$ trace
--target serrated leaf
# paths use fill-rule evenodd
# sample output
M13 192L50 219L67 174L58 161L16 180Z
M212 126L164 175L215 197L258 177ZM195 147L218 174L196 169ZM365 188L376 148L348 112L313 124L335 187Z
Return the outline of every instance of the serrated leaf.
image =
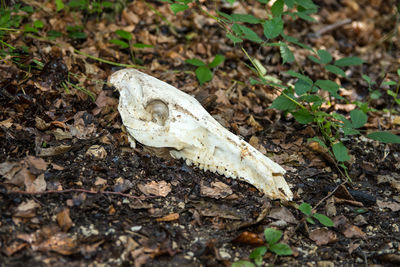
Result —
M34 27L37 28L43 28L44 24L41 20L37 20L35 21L34 22Z
M355 109L350 112L350 115L353 127L355 128L359 128L363 126L367 122L368 118L368 116L362 111L358 109Z
M341 99L342 97L338 95L339 85L336 83L330 80L318 80L315 82L315 86L316 85L322 90L328 91L332 96L338 99Z
M312 214L312 208L310 204L306 202L303 202L303 203L299 205L298 209L303 213L308 216L311 216Z
M250 14L231 14L231 17L233 21L238 22L242 22L246 23L255 24L259 23L260 21L259 19Z
M333 153L337 161L342 162L350 160L350 156L348 154L347 148L345 147L343 143L339 142L332 145L332 147Z
M355 57L346 57L338 60L334 62L334 65L341 67L348 66L360 65L363 64L364 61L358 57L354 56Z
M195 58L192 59L186 59L185 62L192 65L197 66L199 67L207 65L204 62L199 59Z
M294 103L284 95L280 95L274 100L270 107L281 111L290 111L295 109L296 108L296 104Z
M286 72L289 75L295 77L304 81L310 85L310 87L313 83L311 79L307 76L301 74L295 71L291 70L290 70Z
M306 11L304 12L297 12L296 15L300 18L306 21L313 22L317 21L312 17L310 16L309 15L310 12Z
M296 121L302 124L307 124L313 122L314 118L314 116L306 109L302 109L298 111L292 113Z
M360 134L360 132L352 127L351 128L347 127L343 127L342 130L343 128L343 133L345 136L352 135Z
M393 143L400 144L400 136L396 135L386 131L380 131L378 132L374 132L367 135L368 138L379 141L383 143Z
M114 39L110 40L110 43L112 43L117 45L124 49L129 47L129 44L127 42L117 39Z
M271 228L266 228L264 231L264 235L267 242L270 246L277 243L281 238L282 236L282 231Z
M326 65L325 68L328 71L337 75L339 75L343 77L346 77L346 75L344 71L338 67L334 65L328 64L330 65Z
M174 14L176 15L176 14L185 10L189 8L188 5L183 4L179 4L173 3L175 4L171 4L170 7Z
M288 8L290 8L290 9L294 7L294 2L296 1L292 0L284 0L284 1Z
M216 13L221 16L227 19L229 21L227 22L232 22L233 20L233 18L228 14L217 10Z
M242 25L239 25L240 29L242 32L242 37L249 40L257 43L261 43L262 41L262 40L254 31L247 27Z
M197 68L195 72L196 73L196 77L198 78L200 85L204 84L206 82L210 81L212 79L213 75L210 69L204 66L201 66Z
M214 68L221 64L225 59L225 57L223 55L217 54L214 58L212 62L208 65L210 68Z
M269 246L269 249L276 254L282 256L292 255L293 253L291 249L287 244L280 243Z
M241 43L243 40L240 38L236 36L229 33L226 34L226 35L234 44L239 43Z
M326 64L331 62L332 61L332 57L330 53L328 51L324 50L318 50L317 52L319 57L322 62L322 63Z
M285 64L286 62L290 63L294 61L295 59L293 54L290 49L286 46L280 46L280 52L282 59L282 64Z
M294 89L297 95L300 96L310 91L312 87L309 83L301 79L300 79L295 83L295 87Z
M319 221L319 222L325 226L330 227L334 226L334 224L332 220L328 217L322 214L316 213L312 215L314 216L313 217Z
M311 224L315 224L315 222L311 217L307 217L306 220L307 222Z
M272 14L276 17L282 16L280 15L283 13L284 1L282 0L276 0L272 6L271 9Z
M131 33L127 32L128 31L120 30L121 29L117 30L116 29L115 33L122 38L126 40L131 40L132 38L132 37Z
M279 17L274 17L273 19L265 21L265 22L263 25L264 30L264 34L267 38L272 39L280 35L283 31L283 22L281 18Z
M300 6L301 6L306 9L315 9L319 7L315 4L314 4L312 0L295 0L296 3Z

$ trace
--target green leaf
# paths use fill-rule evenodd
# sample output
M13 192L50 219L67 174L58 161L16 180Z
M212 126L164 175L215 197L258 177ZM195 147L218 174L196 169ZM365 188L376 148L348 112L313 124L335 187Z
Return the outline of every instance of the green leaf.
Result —
M399 136L386 131L380 131L378 132L374 132L367 135L368 138L379 141L383 143L393 143L400 144L400 138Z
M313 83L311 79L307 76L301 74L292 70L290 70L285 73L291 76L295 77L301 80L302 80L307 83L311 86L313 85Z
M300 96L310 91L312 87L309 83L301 79L300 79L295 83L295 87L294 89L297 95Z
M350 116L352 123L353 127L355 128L359 128L363 126L367 122L368 118L368 116L362 111L358 109L355 109L350 112Z
M264 30L264 34L267 38L272 39L280 35L283 31L283 22L281 18L279 17L274 17L273 19L265 21L265 22L263 25Z
M282 236L282 231L271 228L266 228L264 231L264 235L267 242L270 246L277 243L281 238Z
M41 20L37 20L35 21L33 26L36 28L43 28L44 24Z
M322 61L314 56L310 55L306 57L310 58L309 59L315 63L320 64L322 64Z
M28 24L27 23L24 27L24 32L30 32L37 33L38 31L37 29Z
M233 4L235 1L236 0L227 0L228 3Z
M255 266L252 262L246 261L238 261L233 263L232 263L231 267L255 267Z
M290 49L286 46L280 46L280 51L282 59L282 64L285 64L286 62L290 63L294 61L295 59L293 54Z
M216 13L221 16L227 19L228 22L232 22L233 20L233 18L229 15L223 12L217 10Z
M314 118L314 116L306 109L302 109L300 110L292 113L296 121L302 124L307 124L313 122Z
M336 83L330 80L318 80L314 83L322 90L328 91L332 96L338 99L341 99L342 97L338 95L339 85Z
M343 132L343 133L345 136L352 135L360 134L360 132L352 127L348 128L350 127L344 127L342 128Z
M311 224L315 224L315 222L311 217L307 217L306 220L308 222Z
M291 8L290 9L294 7L294 0L284 0L285 4L289 7L287 8Z
M223 55L217 54L214 58L212 62L209 65L208 63L209 68L214 68L221 64L225 59L225 57Z
M188 59L184 61L187 63L195 66L202 67L200 66L205 66L206 64L202 61L200 59L194 58L192 59Z
M319 138L317 137L312 137L314 138L310 138L309 137L308 142L314 141L316 142L323 147L323 148L328 149L324 142Z
M241 37L257 43L261 43L262 41L262 40L254 31L247 27L242 25L236 24L233 25L238 25L239 28L242 34L241 33Z
M271 9L272 14L276 17L282 16L280 15L283 13L284 1L282 0L276 0L272 6Z
M278 244L274 244L269 247L270 250L276 254L282 256L292 255L293 253L291 249L287 244L279 243Z
M328 65L327 66L326 64L325 69L328 71L337 75L339 75L343 77L346 77L346 75L344 71L338 67L330 64Z
M241 22L253 24L256 24L260 22L260 20L252 15L248 14L231 14L231 18L236 22Z
M50 30L47 32L47 36L51 39L53 40L57 38L57 37L61 37L62 35L62 33L54 30Z
M360 65L364 63L363 60L358 57L354 57L356 56L352 57L346 57L338 60L334 62L334 66L335 65L339 67L349 66Z
M56 7L56 11L58 12L64 8L64 4L62 0L55 0Z
M303 202L303 203L299 205L298 209L303 213L308 216L311 216L312 214L312 208L310 204L306 202Z
M290 111L295 109L297 105L285 96L284 95L280 95L274 100L270 107L281 111Z
M197 68L195 72L196 74L196 76L199 81L200 85L204 84L206 82L210 81L212 79L213 75L213 74L209 68L205 66L201 66Z
M176 15L176 14L185 10L189 8L188 5L184 4L179 4L173 3L175 4L171 4L170 7L174 14Z
M110 42L111 43L115 44L119 46L123 49L130 47L128 46L130 45L126 42L118 39L114 39L110 40Z
M115 33L120 37L126 40L131 40L132 38L132 37L131 33L127 32L128 31L120 30L121 29L115 31Z
M249 257L251 259L253 259L257 266L261 266L263 261L263 257L267 251L267 247L266 246L262 246L257 248L252 251Z
M334 226L334 224L332 220L328 217L322 214L316 213L312 215L314 216L313 217L319 221L319 222L325 226L330 227Z
M343 143L339 142L332 145L332 147L333 153L337 161L342 162L350 160L350 156L348 154L347 148L345 147Z
M376 90L372 91L370 96L371 98L371 99L375 100L379 99L382 95L382 94L379 90Z
M330 53L328 51L324 50L318 50L317 52L320 59L321 59L322 63L326 64L332 61L332 57Z
M300 6L301 6L306 9L316 9L319 7L315 4L314 4L312 0L296 0L295 2Z
M142 43L136 43L132 45L134 46L132 47L140 49L147 48L152 48L155 46L151 45Z
M226 34L226 35L234 44L239 43L241 43L243 40L240 38L236 36L229 33Z

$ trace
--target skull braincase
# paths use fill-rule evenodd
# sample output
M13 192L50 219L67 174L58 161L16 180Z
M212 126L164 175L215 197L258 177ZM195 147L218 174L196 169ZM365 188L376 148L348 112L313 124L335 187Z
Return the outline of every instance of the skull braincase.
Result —
M172 86L153 77L133 69L127 69L116 72L111 76L110 81L120 92L119 110L124 124L129 134L137 141L147 146L156 147L170 148L170 154L175 158L184 158L188 164L194 164L202 169L220 173L228 177L239 178L252 184L272 198L291 199L292 194L283 176L285 172L283 168L266 157L250 145L233 134L220 125L201 105L196 99Z

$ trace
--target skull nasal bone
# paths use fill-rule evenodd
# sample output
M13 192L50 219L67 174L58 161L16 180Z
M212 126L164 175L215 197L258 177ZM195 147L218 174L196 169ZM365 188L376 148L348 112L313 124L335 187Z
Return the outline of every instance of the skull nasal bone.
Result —
M152 122L156 123L161 126L164 126L166 121L167 120L169 116L169 112L168 105L161 100L159 99L154 99L149 102L146 107L146 111L151 114Z

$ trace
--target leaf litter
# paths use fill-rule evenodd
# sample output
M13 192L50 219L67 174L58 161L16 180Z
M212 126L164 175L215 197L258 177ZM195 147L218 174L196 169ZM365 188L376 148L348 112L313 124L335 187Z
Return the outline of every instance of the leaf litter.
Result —
M360 138L348 144L354 157L347 166L353 181L332 194L332 189L342 182L332 163L332 156L317 143L307 141L318 134L315 128L298 124L291 117L267 108L278 95L272 89L246 83L252 73L247 69L245 56L227 40L215 21L199 13L181 13L174 15L167 5L152 1L135 1L123 7L121 16L105 12L90 16L81 12L56 11L54 2L44 4L33 1L23 1L34 7L34 13L23 22L43 21L46 27L39 29L36 36L18 32L7 35L4 40L12 46L29 48L17 55L1 58L0 69L0 215L0 261L7 265L19 263L21 258L32 264L49 264L62 261L68 264L86 265L93 262L109 265L160 266L226 266L235 261L248 258L251 248L266 244L262 234L265 227L273 226L282 230L287 242L296 252L293 257L280 257L274 260L267 253L264 260L277 266L334 266L379 264L388 266L398 264L400 235L399 222L399 145L386 145ZM265 199L253 188L247 184L186 166L183 162L159 157L144 147L131 148L117 111L118 94L106 84L107 77L120 67L108 65L106 61L146 66L147 72L195 96L217 120L288 170L287 179L293 187L296 202L307 202L332 218L336 225L328 229L319 224L304 226L302 214L292 206ZM356 54L367 62L363 70L351 68L347 76L358 78L365 72L374 80L380 79L380 73L385 69L386 79L396 80L395 68L398 64L399 37L389 35L393 22L391 2L346 0L340 5L335 1L325 1L315 16L319 24L290 25L288 33L316 49L328 49L336 58ZM185 63L186 59L198 58L210 63L217 53L226 56L224 64L213 70L214 80L199 87L193 68ZM276 77L287 68L279 63L279 51L272 47L263 47L257 51L249 42L246 47L255 50L253 55L267 66L269 75ZM399 133L398 115L389 117L378 111L372 113L364 130L392 129L393 133ZM135 50L133 54L109 42L116 37L117 29L132 33L130 41L154 46ZM342 94L352 101L364 99L368 88L366 83L347 80ZM217 1L227 12L265 14L259 4L236 1L234 5ZM294 51L296 59L314 79L324 79L320 71L306 61L306 51L300 47ZM332 109L345 113L353 109L352 104L332 103ZM370 102L376 108L385 107L388 97ZM52 39L45 39L51 29L62 34ZM213 4L200 1L206 10L214 10ZM70 26L85 25L80 32ZM327 200L323 206L318 204L325 196ZM154 10L158 10L167 20L162 19ZM27 10L19 13L28 16Z

